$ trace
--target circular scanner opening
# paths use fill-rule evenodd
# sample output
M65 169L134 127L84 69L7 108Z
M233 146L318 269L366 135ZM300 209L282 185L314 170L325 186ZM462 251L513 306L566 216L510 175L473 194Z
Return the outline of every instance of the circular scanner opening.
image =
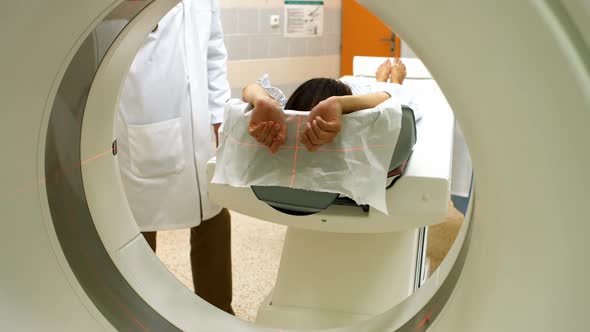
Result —
M230 210L232 218L231 232L233 283L233 300L232 305L237 317L254 323L261 306L271 305L273 297L272 293L275 286L287 229L285 226L247 216ZM462 184L461 188L454 188L447 215L441 223L418 230L418 246L406 254L415 256L416 269L404 269L402 273L414 274L411 287L415 290L422 286L437 269L451 248L463 223L470 195L471 165L468 152L458 127L453 136L454 152L453 168L455 171L453 185ZM192 292L195 288L191 267L191 230L187 228L171 231L158 231L157 239L153 231L145 235L151 244L157 242L157 256L177 279ZM141 206L142 200L135 198L130 203L131 211L137 211L145 220L145 207ZM150 153L151 159L158 155L160 150L164 152L164 144L154 144L155 150ZM412 294L413 290L410 294L393 296L400 298L382 311L386 311ZM405 83L417 91L423 88L420 81ZM311 213L286 210L283 212L294 215L306 215ZM234 92L239 92L244 88L230 82ZM124 89L120 98L124 98L128 109L129 98ZM127 192L141 197L140 191L127 188ZM271 188L276 196L278 189L289 190L288 188ZM347 292L346 286L336 290L340 293ZM332 326L324 323L324 327L335 327L341 325L335 322ZM260 199L261 194L256 192L257 188L253 188L254 194ZM141 67L136 67L133 72L136 76ZM355 239L343 240L352 245ZM257 77L252 76L250 80L255 83ZM118 127L125 134L126 128ZM359 289L363 289L363 285L355 285ZM265 325L263 318L258 324ZM302 280L298 286L305 287ZM285 328L275 323L274 327ZM169 79L164 73L163 80ZM159 161L165 163L163 156ZM232 98L241 98L239 94ZM134 162L124 161L129 165ZM230 78L236 74L229 73ZM148 127L141 123L143 129ZM411 76L407 81L413 81ZM128 165L126 172L130 172ZM164 118L163 122L170 121ZM152 30L151 35L157 30Z
M287 229L285 226L247 216L230 210L232 218L231 235L232 240L233 300L232 305L237 317L255 323L259 308L272 301L272 293L276 280ZM422 286L438 268L450 250L463 224L471 192L471 164L468 151L459 128L454 132L454 154L453 158L454 184L462 184L458 188L454 188L445 220L437 224L420 229L420 247L416 249L422 257L416 257L418 268L410 273L417 273L416 289ZM193 276L191 271L190 242L191 237L189 228L170 231L158 231L157 256L177 279L190 290L194 290ZM131 206L132 210L142 211L142 206ZM297 215L297 212L285 211L285 213ZM152 243L155 234L149 234ZM242 91L238 86L234 90ZM274 327L285 328L275 324ZM335 323L332 327L341 326ZM252 82L257 78L252 77ZM305 215L311 213L299 213Z
M46 152L46 173L51 176L60 175L59 180L47 183L51 211L58 237L70 264L83 288L101 311L114 325L122 329L135 330L140 326L151 326L153 330L164 331L176 329L193 330L203 326L232 328L239 326L223 314L206 305L178 282L157 261L141 237L125 198L119 174L118 161L112 155L113 126L119 91L129 65L145 37L175 1L158 1L144 9L145 4L138 4L134 11L129 9L128 3L116 8L85 41L75 56L62 82L52 112ZM81 168L75 169L69 166L77 160L82 161ZM431 263L430 267L433 271L437 263ZM251 316L243 315L245 319L252 320ZM66 142L80 142L79 146ZM445 250L450 250L450 239ZM260 247L259 251L265 252L267 248ZM430 237L437 232L432 228ZM137 14L137 19L130 21ZM85 95L90 88L90 95Z

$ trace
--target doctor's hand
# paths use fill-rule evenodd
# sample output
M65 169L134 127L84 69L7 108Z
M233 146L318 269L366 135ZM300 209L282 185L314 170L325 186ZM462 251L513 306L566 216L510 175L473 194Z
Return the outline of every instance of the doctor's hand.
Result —
M216 147L220 146L219 145L219 129L221 125L221 123L216 123L218 124L213 124L214 131L216 142Z
M319 103L310 111L307 122L304 127L301 133L301 143L303 143L309 151L316 151L321 145L331 143L341 130L342 126L342 106L337 97L331 97Z
M253 103L254 108L253 108L248 130L249 134L259 142L268 147L272 153L276 153L281 145L285 142L286 138L287 130L284 113L279 103L270 97L264 97L260 98L256 98Z

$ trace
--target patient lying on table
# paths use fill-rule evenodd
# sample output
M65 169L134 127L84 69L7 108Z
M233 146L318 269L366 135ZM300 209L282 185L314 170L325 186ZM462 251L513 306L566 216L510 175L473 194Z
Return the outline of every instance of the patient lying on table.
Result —
M317 78L309 80L297 88L288 101L281 91L271 86L267 76L263 77L259 82L248 86L244 89L242 99L254 107L252 111L249 127L249 132L258 142L268 146L274 154L285 141L286 133L283 109L303 111L310 112L300 137L301 141L309 151L315 151L321 146L332 142L342 127L342 115L375 107L391 97L399 97L399 89L406 76L406 68L402 61L396 58L393 63L388 59L378 67L375 74L377 84L359 84L352 81L342 81L326 78Z
M300 86L289 100L263 80L244 89L243 101L235 99L229 101L224 116L213 183L226 184L237 187L258 186L276 186L337 193L353 199L357 204L367 204L387 214L385 191L388 171L395 146L400 133L402 113L400 103L396 97L405 77L405 68L401 62L397 61L392 64L388 62L379 67L395 84L375 84L371 93L363 95L352 95L352 91L360 87L331 79L313 79ZM268 153L269 147L273 154Z

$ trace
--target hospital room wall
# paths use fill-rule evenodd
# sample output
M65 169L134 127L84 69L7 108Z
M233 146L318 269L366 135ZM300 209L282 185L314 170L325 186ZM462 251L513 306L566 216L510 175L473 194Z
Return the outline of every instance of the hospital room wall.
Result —
M290 38L284 37L284 0L219 0L221 19L228 51L228 77L232 90L232 97L240 97L242 88L247 84L253 82L264 73L269 73L273 84L281 89L288 95L302 82L312 77L338 77L340 68L341 20L341 0L324 0L324 29L322 37L298 38ZM270 27L270 15L280 15L280 27Z
M402 40L401 43L401 51L400 49L401 57L404 58L417 58L416 54L414 52L406 42Z

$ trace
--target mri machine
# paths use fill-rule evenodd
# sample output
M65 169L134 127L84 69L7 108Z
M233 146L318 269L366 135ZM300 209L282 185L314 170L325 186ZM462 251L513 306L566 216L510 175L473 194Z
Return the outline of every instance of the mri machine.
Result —
M590 230L587 203L590 198L590 178L587 174L590 112L590 3L583 0L546 0L478 2L457 0L452 2L364 0L364 4L400 33L436 78L462 126L477 172L476 187L463 228L447 259L426 284L397 306L372 318L335 331L586 331L590 274L586 236ZM3 1L0 5L2 51L0 66L0 99L3 109L2 133L1 214L0 326L5 331L278 331L235 319L209 306L176 281L141 240L124 197L113 152L114 112L120 86L130 62L147 34L175 1L54 0L50 1Z

